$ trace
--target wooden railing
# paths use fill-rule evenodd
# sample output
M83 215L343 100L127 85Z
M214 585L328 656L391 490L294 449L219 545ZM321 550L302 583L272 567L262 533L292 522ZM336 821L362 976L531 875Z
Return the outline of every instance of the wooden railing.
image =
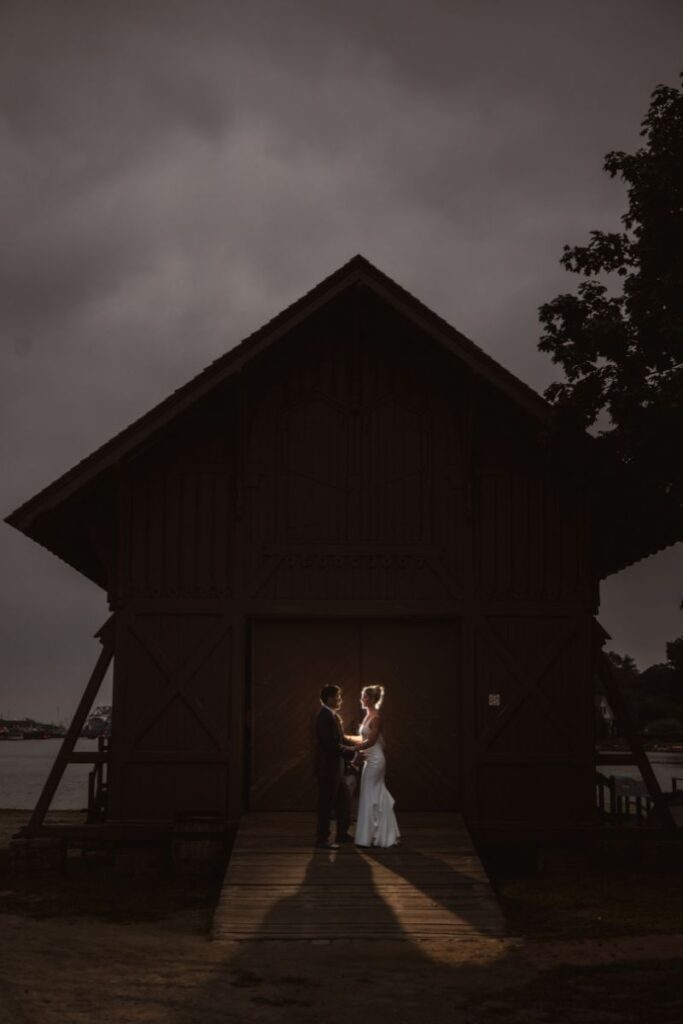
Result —
M652 814L663 828L672 833L676 831L677 826L666 798L662 791L625 701L614 668L606 654L597 647L595 667L602 682L606 698L614 715L620 732L630 747L630 753L596 752L595 765L609 765L628 764L637 767L642 779L642 790L638 795L643 798L648 797L650 801ZM622 806L630 806L625 790L614 799L622 798ZM641 815L645 806L643 802L635 804ZM600 806L600 783L598 797L598 806ZM604 789L601 795L604 803ZM601 776L601 772L596 772L597 777Z
M602 817L623 823L630 818L635 818L636 824L641 825L651 816L654 803L643 781L625 776L606 775L596 771L596 796L598 808Z
M108 794L108 775L109 737L100 734L98 738L98 755L105 755L96 762L88 777L88 799L87 820L89 824L103 822L106 817Z

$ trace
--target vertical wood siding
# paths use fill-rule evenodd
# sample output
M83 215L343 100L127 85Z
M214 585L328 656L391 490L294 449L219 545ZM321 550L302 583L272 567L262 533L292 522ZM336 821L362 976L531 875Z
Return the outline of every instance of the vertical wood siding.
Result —
M479 472L477 479L477 514L476 547L477 589L484 595L509 599L587 599L590 587L586 498L570 483L549 473L533 475L523 472L499 472Z
M232 593L234 568L233 524L235 508L235 403L227 401L218 413L195 417L125 465L121 472L120 503L120 555L118 587L120 596L201 597L227 597Z
M463 772L440 788L442 802L460 799L473 819L551 820L586 816L592 805L592 702L587 621L594 595L590 560L589 507L583 483L549 459L539 425L514 408L413 326L362 288L332 301L243 369L237 379L121 468L118 574L114 594L128 618L117 652L114 801L120 815L165 817L184 809L223 808L240 794L242 762L228 708L240 708L248 676L247 656L231 656L247 639L224 630L211 653L194 663L190 648L225 621L245 623L252 614L334 617L340 607L381 653L372 672L395 672L397 693L423 692L449 709L435 722L431 742L442 765L448 745L456 745ZM283 643L254 647L258 722L252 764L255 800L297 806L296 775L267 778L274 750L285 764L303 763L281 716L301 733L300 713L319 681L319 666L333 656L333 642L299 664L307 648L296 622L282 622ZM421 774L429 760L410 748L408 733L393 755L400 788L412 806L427 800L441 769ZM389 619L407 602L424 619L383 631L360 621L367 610ZM443 663L431 667L427 620L451 614L450 640L437 630ZM400 711L428 743L419 700ZM260 671L282 674L278 698L268 703ZM169 679L185 680L171 691Z
M114 688L113 755L114 813L116 817L172 820L178 814L226 814L230 767L231 648L233 627L219 607L201 610L187 602L184 608L159 605L127 612L121 619L117 635Z
M222 467L178 467L150 475L131 475L128 484L128 513L124 527L124 589L129 595L229 595L232 584L232 573L230 535L230 477Z
M474 653L472 671L474 702L474 726L470 757L473 766L475 815L478 819L492 823L499 821L590 821L594 815L594 799L590 617L571 615L526 615L518 614L478 616L474 624Z

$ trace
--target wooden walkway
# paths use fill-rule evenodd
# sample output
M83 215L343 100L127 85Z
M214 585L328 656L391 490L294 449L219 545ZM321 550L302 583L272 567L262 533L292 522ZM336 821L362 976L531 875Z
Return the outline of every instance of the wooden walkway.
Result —
M500 938L504 933L504 919L460 814L401 814L402 844L390 849L361 850L350 844L337 851L316 850L312 844L313 814L281 812L245 814L238 832L213 921L213 939L234 941L255 940L418 939L470 939L483 936Z

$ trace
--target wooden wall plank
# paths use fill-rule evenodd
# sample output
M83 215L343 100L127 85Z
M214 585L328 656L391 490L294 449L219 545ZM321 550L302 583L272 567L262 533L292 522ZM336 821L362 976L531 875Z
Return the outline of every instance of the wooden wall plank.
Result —
M460 766L439 796L484 817L493 774L506 758L521 767L572 733L576 742L566 744L567 762L586 767L591 748L590 664L582 638L568 648L518 706L505 729L492 736L492 724L536 664L521 657L519 646L537 647L553 615L580 624L596 599L587 549L589 526L583 484L548 461L537 425L371 295L340 296L261 357L246 365L236 384L121 466L118 601L131 622L151 609L165 621L164 656L173 661L177 630L190 642L193 627L183 608L211 616L210 602L232 623L230 643L199 665L189 688L156 707L168 684L168 672L130 632L117 654L115 723L118 764L113 773L113 804L122 815L123 767L132 781L135 754L142 774L165 746L168 765L193 752L202 766L214 747L217 763L229 767L230 814L242 803L250 627L257 638L265 628L255 618L283 616L283 642L271 657L272 671L288 677L288 701L300 704L310 687L314 706L335 642L324 641L308 666L279 663L277 653L298 645L302 627L291 619L329 619L328 637L343 633L347 618L380 649L371 672L382 674L401 651L400 693L423 690L446 709L442 723ZM425 770L431 757L419 708L403 701L401 721L418 723L421 746L414 769L397 757L398 784L412 803L434 792L441 767ZM458 616L467 640L456 649L434 662L422 639L440 615ZM303 775L303 746L277 742L274 716L269 724L277 762L299 764L299 790L310 802L312 779ZM508 617L501 655L474 622ZM251 767L257 805L273 765L266 760ZM265 647L254 647L257 717L265 690L259 690ZM218 739L202 724L201 703L220 726ZM144 742L135 733L134 723L152 715ZM349 685L361 686L360 670L348 669ZM438 733L436 762L443 766L443 737ZM458 668L450 673L443 667L449 657ZM283 788L295 793L294 774Z

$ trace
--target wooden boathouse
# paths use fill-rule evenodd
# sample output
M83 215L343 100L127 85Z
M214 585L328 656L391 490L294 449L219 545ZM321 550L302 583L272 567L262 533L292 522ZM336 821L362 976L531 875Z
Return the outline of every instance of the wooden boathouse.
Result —
M343 686L347 722L356 716L359 691L368 682L384 683L390 788L399 810L462 814L472 832L486 836L570 832L595 827L594 668L597 606L608 541L595 522L590 438L561 438L544 400L362 257L358 256L10 515L7 521L103 588L112 614L101 632L102 654L27 834L43 834L43 816L65 762L92 759L108 787L97 796L88 828L105 838L168 840L179 820L194 816L237 823L244 811L302 811L314 806L310 725L324 682ZM94 756L73 753L73 745L111 659L114 663L112 731L108 747ZM624 567L613 557L607 572Z

